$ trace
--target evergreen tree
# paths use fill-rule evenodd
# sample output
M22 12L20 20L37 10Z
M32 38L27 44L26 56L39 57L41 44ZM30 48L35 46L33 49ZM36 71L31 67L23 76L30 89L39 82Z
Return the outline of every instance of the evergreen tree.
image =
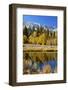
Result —
M26 26L25 25L23 32L23 34L27 36L28 38L28 30Z

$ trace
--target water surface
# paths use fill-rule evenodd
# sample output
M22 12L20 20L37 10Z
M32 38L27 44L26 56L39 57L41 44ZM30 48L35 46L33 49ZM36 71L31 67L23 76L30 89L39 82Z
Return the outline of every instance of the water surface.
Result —
M23 74L42 74L53 73L57 73L57 52L22 52L24 53L23 58Z

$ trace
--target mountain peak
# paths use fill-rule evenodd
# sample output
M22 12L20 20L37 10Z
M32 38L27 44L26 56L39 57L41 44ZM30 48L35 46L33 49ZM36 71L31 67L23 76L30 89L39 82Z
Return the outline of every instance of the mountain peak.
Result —
M24 26L25 28L25 25L28 29L29 28L33 29L34 26L36 30L36 28L41 28L41 27L45 30L53 31L57 31L57 28L52 27L50 26L42 25L38 23L33 22L35 23L32 22L28 22L26 23L25 21Z

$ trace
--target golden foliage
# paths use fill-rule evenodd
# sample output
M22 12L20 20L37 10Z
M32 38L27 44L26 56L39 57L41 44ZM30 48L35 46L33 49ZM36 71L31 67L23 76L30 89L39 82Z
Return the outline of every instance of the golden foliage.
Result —
M29 36L29 38L28 42L31 43L36 44L40 44L44 45L46 40L46 36L45 33L40 34L42 35L36 36L36 32L35 32Z
M24 43L28 41L29 44L35 44L48 45L57 45L57 35L56 37L57 33L57 31L54 36L53 32L51 37L50 33L50 31L48 36L47 32L43 32L39 34L35 31L33 32L32 32L30 36L29 35L28 39L26 35L23 35L23 37Z
M25 35L23 35L23 42L25 43L27 40L27 36Z

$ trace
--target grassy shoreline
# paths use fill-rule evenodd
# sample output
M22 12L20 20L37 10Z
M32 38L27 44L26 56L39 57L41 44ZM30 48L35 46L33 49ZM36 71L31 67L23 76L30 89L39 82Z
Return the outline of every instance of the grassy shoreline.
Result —
M34 45L26 44L24 45L23 46L23 51L27 51L36 52L45 52L43 51L50 52L57 52L57 46L53 46L49 45L50 46L44 45Z
M28 49L30 50L25 49L25 51L23 48L23 51L28 52L57 52L57 50L34 50Z

